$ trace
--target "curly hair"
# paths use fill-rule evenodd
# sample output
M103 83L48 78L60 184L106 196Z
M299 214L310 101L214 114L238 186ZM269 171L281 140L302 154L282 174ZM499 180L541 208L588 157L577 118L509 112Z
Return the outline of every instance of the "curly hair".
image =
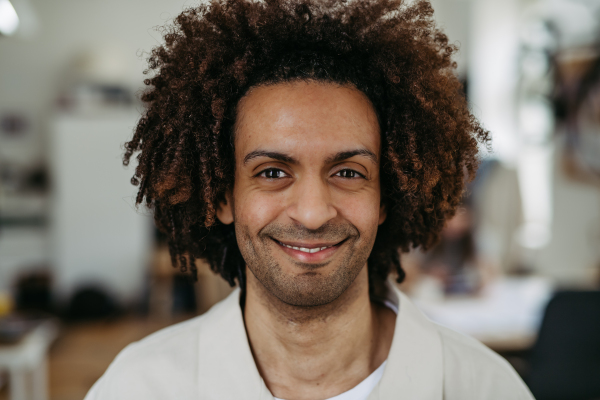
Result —
M457 49L435 25L432 6L426 0L408 4L403 0L263 0L214 0L209 4L188 9L175 18L174 23L164 29L164 44L153 49L148 59L150 77L144 81L148 87L142 96L146 109L135 130L134 136L125 146L124 165L138 151L138 163L132 183L139 186L136 203L143 203L153 211L157 227L167 235L173 265L196 276L196 259L202 258L231 285L245 285L245 264L236 242L234 224L224 225L215 218L218 206L234 183L234 148L233 131L238 103L251 87L301 80L349 85L363 92L370 99L378 118L382 137L381 186L388 219L379 227L368 263L370 287L382 283L394 270L400 283L405 275L400 265L399 252L420 246L426 250L436 242L446 220L453 215L461 199L467 180L473 179L478 165L478 141L488 144L489 136L469 111L460 83L454 73L456 66L451 57Z

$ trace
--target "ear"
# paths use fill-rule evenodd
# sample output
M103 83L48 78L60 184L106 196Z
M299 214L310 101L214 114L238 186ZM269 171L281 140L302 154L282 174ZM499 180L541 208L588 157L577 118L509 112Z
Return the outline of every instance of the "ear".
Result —
M227 192L225 196L225 201L221 202L217 210L217 217L221 223L226 225L231 224L234 220L233 216L232 197L231 193Z
M387 212L385 204L382 202L380 206L379 215L379 219L378 224L380 225L385 221L387 216Z

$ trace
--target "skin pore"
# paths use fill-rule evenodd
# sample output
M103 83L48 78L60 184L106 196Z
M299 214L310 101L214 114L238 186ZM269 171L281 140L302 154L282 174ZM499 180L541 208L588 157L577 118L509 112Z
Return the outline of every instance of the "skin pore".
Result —
M247 266L246 296L244 314L248 337L259 372L273 395L287 400L324 399L340 394L356 386L385 361L389 352L394 330L395 314L384 306L370 302L367 267L367 260L374 243L378 227L385 219L385 210L381 203L379 168L381 142L378 122L372 105L363 93L352 87L328 83L298 81L255 87L239 102L235 133L235 182L233 190L217 212L222 223L235 223L237 241Z

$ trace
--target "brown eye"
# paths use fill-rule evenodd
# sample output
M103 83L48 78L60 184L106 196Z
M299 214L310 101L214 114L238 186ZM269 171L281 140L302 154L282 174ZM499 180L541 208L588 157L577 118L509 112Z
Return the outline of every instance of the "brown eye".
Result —
M353 170L348 169L344 169L335 174L343 178L349 179L360 178L364 177L364 176Z
M270 168L263 171L258 176L262 176L268 179L277 179L285 177L286 175L282 170L273 168Z

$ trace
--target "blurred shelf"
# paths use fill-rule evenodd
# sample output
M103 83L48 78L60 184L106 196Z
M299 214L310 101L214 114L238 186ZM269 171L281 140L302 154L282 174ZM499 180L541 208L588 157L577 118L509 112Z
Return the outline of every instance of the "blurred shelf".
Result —
M20 225L33 226L45 225L48 212L49 196L45 193L11 193L4 191L0 191L0 227Z

